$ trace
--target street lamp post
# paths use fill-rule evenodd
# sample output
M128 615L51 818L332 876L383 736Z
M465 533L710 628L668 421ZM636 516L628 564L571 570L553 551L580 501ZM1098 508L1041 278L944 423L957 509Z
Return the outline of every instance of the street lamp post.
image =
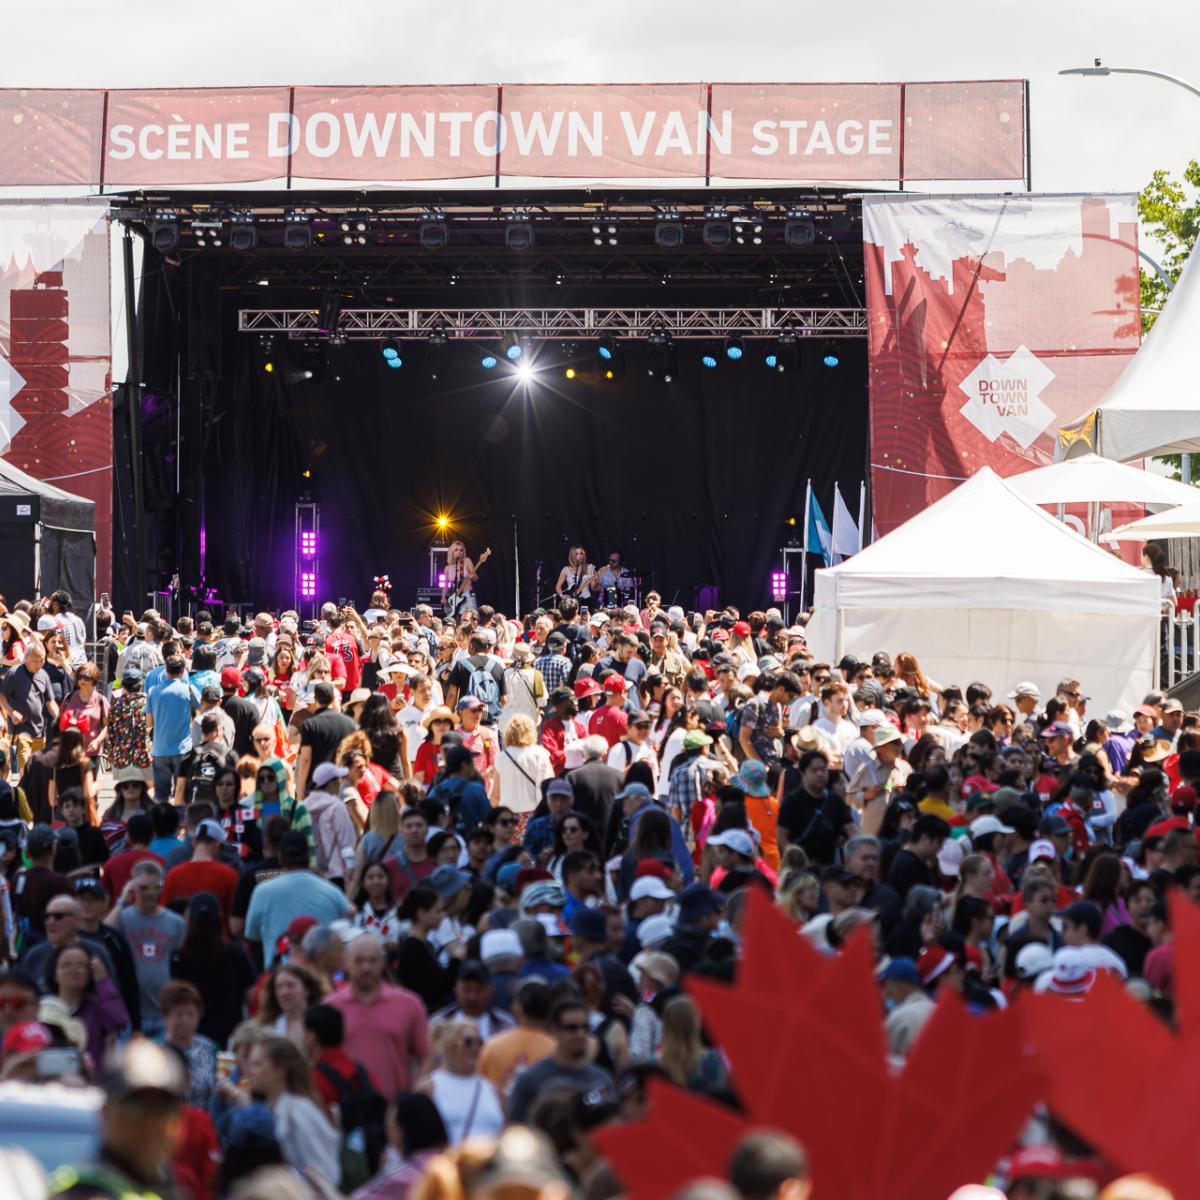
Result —
M1200 98L1200 88L1181 78L1170 74L1143 68L1110 67L1102 65L1101 59L1095 58L1091 67L1077 67L1060 70L1058 74L1091 77L1105 77L1116 74L1136 75L1159 79L1177 86ZM1181 476L1184 483L1191 483L1192 459L1191 454L1181 454ZM1162 268L1145 254L1141 256L1146 258L1171 290L1173 286L1166 278Z

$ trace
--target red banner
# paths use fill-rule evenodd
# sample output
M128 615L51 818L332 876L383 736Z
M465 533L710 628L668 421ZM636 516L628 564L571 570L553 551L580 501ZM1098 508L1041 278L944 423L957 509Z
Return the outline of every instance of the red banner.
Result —
M1056 430L1093 409L1140 345L1136 207L1134 196L1025 197L867 197L863 206L869 327L872 508L877 534L888 532L986 464L1004 476L1053 461Z
M29 205L0 203L0 454L21 471L96 503L97 592L111 589L113 463L108 205L102 203Z
M104 185L118 187L202 186L208 184L276 184L281 180L318 180L370 185L460 179L601 179L737 180L890 183L927 179L1020 181L1025 175L1026 88L1021 80L930 84L801 84L489 85L378 87L212 88L90 91L0 90L0 186Z

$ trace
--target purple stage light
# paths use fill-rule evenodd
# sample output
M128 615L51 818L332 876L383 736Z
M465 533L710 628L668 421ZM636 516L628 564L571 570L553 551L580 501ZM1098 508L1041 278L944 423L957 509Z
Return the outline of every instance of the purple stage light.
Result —
M316 572L302 572L300 578L300 593L302 598L307 599L314 599L316 595Z
M444 589L447 585L447 576L444 570L437 575L437 587Z
M787 597L789 589L788 576L786 572L780 571L773 571L771 574L771 596L774 601L784 601Z
M300 546L300 552L302 557L309 558L315 557L317 546L317 535L315 531L305 531L301 533Z

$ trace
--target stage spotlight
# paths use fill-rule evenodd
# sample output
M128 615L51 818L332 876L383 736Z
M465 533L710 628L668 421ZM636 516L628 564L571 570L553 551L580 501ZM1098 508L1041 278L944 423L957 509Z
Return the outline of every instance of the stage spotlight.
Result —
M761 245L763 240L763 225L761 220L758 216L736 217L733 224L733 235L737 245Z
M333 335L337 330L342 310L342 297L340 293L334 290L323 291L317 314L317 327L320 331Z
M258 243L257 232L251 214L243 214L233 216L229 236L229 246L236 252L243 253L255 249Z
M511 333L504 338L502 345L504 356L511 362L515 363L522 358L525 348L522 341L516 333Z
M576 369L572 366L567 366L564 371L564 377L568 380L574 380L577 374Z
M527 385L532 382L536 371L530 362L519 362L515 371L520 382Z
M702 240L705 245L711 248L723 248L729 245L731 240L731 229L730 222L726 219L714 219L705 221L702 230Z
M149 225L152 247L161 254L173 254L178 250L180 239L180 229L178 221L174 220L151 221Z
M779 355L773 350L767 353L764 357L764 364L768 369L773 370L779 369Z
M677 364L676 353L670 333L658 327L649 333L647 341L647 374L651 377L660 379L666 383L671 383L676 372Z
M481 367L487 370L492 370L498 365L499 359L496 353L489 349L485 349L481 354L480 363Z
M715 369L718 365L718 359L716 353L711 349L706 349L702 352L700 360L703 367L707 369Z
M744 344L741 338L735 337L725 338L724 349L725 356L732 361L740 361L744 354Z
M387 339L381 343L381 353L388 366L402 366L403 362L399 346L393 339Z
M193 219L191 229L198 248L212 247L217 248L222 245L221 230L221 223L219 219Z
M275 369L275 364L271 361L266 361L263 368L266 373L270 374L274 373Z
M657 222L655 228L655 243L659 248L671 250L679 248L684 242L685 233L683 224L679 220L670 219Z
M793 327L785 327L781 331L776 345L764 355L764 364L768 369L783 372L798 371L800 364L800 357L798 339Z
M822 361L824 366L831 369L836 368L840 365L840 354L836 347L831 345L827 345L824 350Z
M591 228L594 246L601 246L606 245L615 247L619 242L617 218L602 214L594 219Z
M534 244L535 238L533 225L528 214L517 214L513 213L505 226L505 243L507 248L511 250L525 250L531 248Z
M398 355L393 358L388 358L384 360L387 367L391 369L400 369L403 365L403 361Z
M283 244L286 249L297 252L305 251L311 248L313 241L313 234L307 213L293 211L286 214L283 235Z
M807 219L791 219L786 222L784 229L784 236L785 244L791 248L801 248L811 245L815 242L816 233L814 221Z
M422 222L419 227L419 244L424 249L436 250L444 248L449 243L449 233L448 224L442 219L430 219Z
M615 358L617 351L616 342L610 337L606 336L601 338L597 345L597 353L599 358L604 362L609 362Z
M343 246L364 245L368 243L369 223L369 216L365 214L347 213L341 219L339 224Z

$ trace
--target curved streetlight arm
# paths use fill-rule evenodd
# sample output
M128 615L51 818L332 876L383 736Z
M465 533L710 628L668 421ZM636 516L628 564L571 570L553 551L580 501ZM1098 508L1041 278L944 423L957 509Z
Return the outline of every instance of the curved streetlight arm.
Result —
M1200 88L1177 76L1148 69L1111 67L1103 66L1097 59L1094 66L1064 69L1059 71L1059 75L1104 76L1119 74L1140 75L1159 79L1177 85L1200 98Z

